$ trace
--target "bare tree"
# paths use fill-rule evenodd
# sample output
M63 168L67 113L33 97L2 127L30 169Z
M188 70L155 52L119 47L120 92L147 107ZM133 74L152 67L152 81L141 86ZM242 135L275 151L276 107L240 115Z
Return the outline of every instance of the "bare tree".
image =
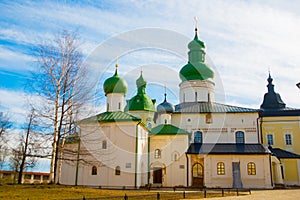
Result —
M35 110L33 108L27 118L27 127L25 127L25 134L20 138L20 142L19 147L15 152L18 154L20 159L18 167L18 174L19 172L18 179L18 184L22 184L22 177L24 169L28 167L34 167L37 161L36 158L37 152L39 152L38 156L39 154L40 156L41 151L40 147L41 137L37 137L35 133L35 127L37 127Z
M81 51L80 53L78 36L76 32L63 31L62 33L56 36L54 40L47 44L40 45L37 50L37 59L38 67L37 72L34 73L34 82L32 85L35 91L40 95L42 102L40 105L33 105L38 112L39 116L43 117L49 125L49 129L52 130L52 148L50 170L50 182L55 183L57 169L57 165L59 157L58 153L63 144L63 139L74 130L74 122L77 120L75 115L83 104L88 94L88 88L86 88L86 70L82 67L83 59Z
M12 125L7 114L3 114L3 112L0 112L0 169L2 168L5 162L6 157L8 154L8 149L6 145L7 141L5 134L7 133L8 129L10 129Z

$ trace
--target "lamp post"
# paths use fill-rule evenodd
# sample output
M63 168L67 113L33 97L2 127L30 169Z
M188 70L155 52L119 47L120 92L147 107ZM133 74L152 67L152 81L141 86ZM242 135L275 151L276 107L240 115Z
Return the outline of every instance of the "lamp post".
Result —
M300 82L295 85L300 89Z

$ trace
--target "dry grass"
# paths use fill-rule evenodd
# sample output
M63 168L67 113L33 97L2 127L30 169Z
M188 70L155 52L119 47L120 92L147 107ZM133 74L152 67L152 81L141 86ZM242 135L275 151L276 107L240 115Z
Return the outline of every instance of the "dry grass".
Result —
M0 188L0 199L29 200L49 200L55 199L59 200L64 199L81 199L84 197L87 199L92 198L111 199L115 200L120 199L124 199L125 193L129 198L127 199L132 200L155 199L158 191L160 194L161 200L168 200L183 199L183 191L161 191L129 190L111 190L99 189L84 187L61 186L47 185L2 185ZM186 198L191 199L199 199L204 197L203 192L197 191L186 191ZM215 191L215 193L209 192L207 193L207 197L221 197L221 191ZM224 196L232 196L236 195L235 193L231 192L232 193L226 192Z

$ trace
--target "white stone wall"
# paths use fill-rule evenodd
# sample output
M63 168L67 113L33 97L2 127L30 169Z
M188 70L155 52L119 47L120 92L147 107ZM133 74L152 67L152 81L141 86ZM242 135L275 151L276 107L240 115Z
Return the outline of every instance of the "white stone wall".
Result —
M166 187L181 186L186 186L186 158L185 153L188 147L188 135L179 135L169 136L151 136L150 141L150 157L151 177L150 182L153 183L153 167L160 167L164 168L163 173L163 181L162 186ZM154 153L155 149L161 149L161 158L157 159L154 157ZM178 156L178 160L174 160L176 153Z
M206 123L206 113L182 113L180 114L172 114L172 124L191 133L191 138L194 132L199 130L203 132L203 143L235 143L235 131L243 131L245 134L245 143L258 143L258 137L256 121L258 114L256 113L212 113L212 123Z
M233 188L233 181L232 162L239 162L240 164L241 181L242 181L243 188L253 188L270 189L272 188L271 179L271 173L270 169L269 156L268 154L260 155L241 155L226 154L222 155L189 155L189 184L191 187L193 178L191 173L193 164L198 163L200 158L204 159L203 163L204 171L204 186L210 188ZM247 166L249 162L255 163L256 167L256 175L248 175ZM217 175L217 163L222 161L225 165L225 175Z
M147 152L148 149L147 138L148 131L141 125L137 125L139 122L121 122L117 123L104 123L99 125L98 123L91 123L81 124L81 139L80 148L82 152L80 158L89 162L80 162L78 169L78 185L103 186L128 186L135 187L135 183L137 187L144 186L147 182L146 170L148 165ZM76 162L71 162L63 161L61 181L62 184L73 185L75 184L76 167ZM118 165L121 170L121 174L116 176L115 170ZM92 175L92 167L97 166L97 175ZM103 148L102 143L105 140L107 144L106 148ZM134 176L137 171L137 177ZM77 148L73 144L73 148ZM136 140L136 135L139 138ZM137 141L138 146L135 145Z
M110 93L106 95L106 111L111 112L120 111L124 111L124 94L118 93Z
M208 102L208 99L213 102L215 98L214 89L215 84L214 84L212 80L193 80L191 81L185 81L181 83L180 82L179 88L180 86L180 101L181 103L186 102L192 102L201 101Z

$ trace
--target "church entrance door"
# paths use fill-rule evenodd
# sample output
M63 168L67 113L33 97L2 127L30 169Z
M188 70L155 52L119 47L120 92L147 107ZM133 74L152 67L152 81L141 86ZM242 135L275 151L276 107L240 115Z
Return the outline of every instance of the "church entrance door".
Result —
M192 172L192 186L195 187L203 187L204 172L203 165L199 164L201 163L197 163L193 165Z
M162 184L162 168L160 167L154 167L153 172L153 183L156 184Z

